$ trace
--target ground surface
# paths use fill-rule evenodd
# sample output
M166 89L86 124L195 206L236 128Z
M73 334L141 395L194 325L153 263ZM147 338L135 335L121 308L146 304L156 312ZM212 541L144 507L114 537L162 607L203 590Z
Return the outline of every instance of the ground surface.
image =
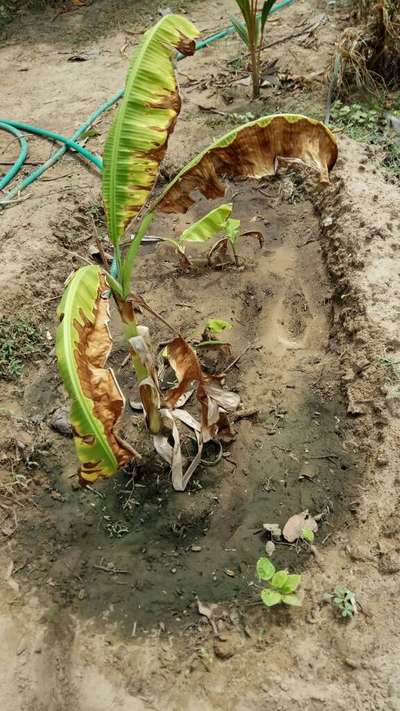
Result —
M104 234L98 175L69 155L1 215L0 315L36 322L41 339L19 378L1 381L0 530L0 695L2 711L133 710L204 711L282 709L400 710L398 581L400 568L399 480L398 475L399 242L398 189L377 166L370 148L339 138L340 157L329 187L321 191L313 176L290 171L263 182L230 184L226 189L245 228L262 231L264 245L245 237L239 246L241 268L208 266L201 248L193 249L194 272L182 274L173 253L165 245L144 253L135 285L145 299L188 338L198 337L207 317L231 320L232 353L220 367L242 353L226 382L241 394L244 416L235 422L236 438L216 467L200 467L184 495L173 492L168 471L151 455L137 417L127 411L123 432L146 455L133 480L127 472L89 492L75 489L76 462L71 440L50 428L53 412L66 405L54 362L55 306L66 276L91 256L97 233ZM80 11L21 16L1 48L3 115L71 134L86 116L121 86L135 35L157 16L157 7L143 14L135 5L102 1ZM321 118L326 88L321 80L332 55L335 37L347 19L314 0L299 0L271 21L271 42L316 23L317 30L269 50L269 83L258 102L250 103L239 43L231 37L179 65L184 107L163 172L171 173L196 151L243 119L243 115L297 110ZM306 509L322 515L313 557L307 547L276 544L273 563L303 572L303 608L268 611L259 605L254 569L265 548L264 523L284 524L291 515ZM205 35L224 25L232 5L226 0L215 9L199 1L183 7ZM323 596L339 583L349 586L360 604L357 616L343 624ZM117 329L112 363L129 395L134 396L132 376L122 365L126 351ZM176 231L211 207L200 201L192 214L153 225L153 230ZM87 147L100 153L111 114L99 121ZM29 160L46 160L52 147L34 138ZM198 613L197 602L217 604L214 628ZM1 133L1 154L11 161L15 146ZM151 320L153 338L163 341L169 332Z

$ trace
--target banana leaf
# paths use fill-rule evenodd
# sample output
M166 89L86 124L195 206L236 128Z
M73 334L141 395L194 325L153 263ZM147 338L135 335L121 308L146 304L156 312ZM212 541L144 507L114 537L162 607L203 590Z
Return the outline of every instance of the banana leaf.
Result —
M232 178L245 177L260 178L266 175L274 175L277 170L279 158L296 159L319 172L321 183L329 183L329 172L336 162L338 152L335 138L331 131L321 122L299 115L282 114L263 117L243 125L227 134L205 149L186 165L169 184L153 204L152 209L168 213L184 213L195 202L191 195L192 191L200 191L208 200L223 196L225 191L220 177Z
M125 401L112 370L104 367L111 349L111 339L108 328L109 315L108 310L109 300L107 296L108 284L100 268L96 266L87 266L78 270L69 282L56 312L60 322L57 330L56 343L56 352L59 370L66 389L72 401L70 416L77 453L81 464L80 475L83 482L93 482L99 477L109 477L135 457L136 453L129 445L121 440L115 431L124 409Z
M160 162L165 154L168 138L173 129L180 110L180 99L172 61L176 49L185 54L193 54L195 47L194 39L199 33L192 23L183 17L167 15L145 33L133 56L127 77L124 97L108 134L104 149L103 195L110 238L115 246L129 223L136 215L147 199L157 177Z
M178 239L180 243L185 241L194 242L206 242L223 230L226 230L233 207L232 203L226 203L218 207L211 211L202 218L191 225L181 233Z

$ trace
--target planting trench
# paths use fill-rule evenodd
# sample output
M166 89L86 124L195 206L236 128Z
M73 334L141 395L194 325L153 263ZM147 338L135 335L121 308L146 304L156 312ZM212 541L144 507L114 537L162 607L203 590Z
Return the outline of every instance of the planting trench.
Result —
M135 287L157 311L188 338L199 337L207 317L224 318L233 324L227 335L232 344L232 356L204 355L207 367L222 368L238 354L243 355L227 375L227 385L241 393L243 414L235 423L237 437L217 466L200 466L184 494L173 491L168 470L151 450L139 417L128 408L122 432L145 456L132 473L122 473L108 482L96 484L96 491L70 491L76 464L72 443L55 434L35 457L49 479L54 498L45 493L37 500L38 508L24 528L17 532L17 567L27 560L19 579L58 609L66 606L81 618L114 620L125 635L135 626L136 635L162 622L170 626L186 617L190 623L198 622L195 600L239 605L257 602L258 596L254 586L256 559L265 552L266 534L262 530L264 522L283 525L290 516L308 508L313 515L323 514L316 543L326 545L336 526L350 527L357 507L355 492L356 475L351 454L343 444L349 433L350 424L339 388L338 365L330 346L331 301L332 289L324 267L319 240L319 221L307 192L315 197L319 190L314 179L305 184L297 173L289 173L262 185L249 182L230 186L228 194L235 194L235 213L242 221L242 230L258 229L265 236L262 248L254 238L243 237L238 247L241 266L208 267L203 247L192 248L193 272L181 273L173 252L162 244L142 258ZM298 572L305 565L309 547L290 545L278 540L273 559L275 564ZM117 337L111 362L129 395L134 398L133 377L128 367L119 370L127 350ZM50 406L48 373L33 385L37 408ZM168 338L168 331L154 319L150 325L155 341ZM204 456L214 460L217 451L211 445ZM206 202L198 203L196 217L206 211ZM35 540L35 558L26 554ZM179 217L179 229L192 217ZM162 223L153 225L153 231L162 230Z
M49 428L54 408L66 405L52 351L55 328L54 309L66 275L89 257L94 234L91 216L99 215L98 180L69 155L45 178L2 215L1 312L37 319L49 345L15 382L1 381L1 500L17 514L17 532L11 536L13 519L1 511L0 700L3 711L109 711L110 707L125 711L262 711L266 708L320 711L398 711L400 705L398 588L400 565L399 488L398 301L399 296L397 186L389 184L373 151L338 136L340 157L326 191L293 173L255 185L240 183L229 187L244 229L262 229L265 240L262 250L251 237L240 243L241 267L208 268L203 260L190 275L178 271L175 256L163 245L142 258L136 275L138 291L188 338L198 337L207 317L231 320L232 359L252 345L228 374L227 385L240 391L245 412L258 411L233 423L238 435L219 466L199 468L185 494L174 493L167 469L157 462L136 414L127 409L122 430L145 457L135 473L135 490L129 473L94 487L106 496L75 489L76 459L72 442ZM126 40L122 32L110 36L96 42L99 9L105 2L84 10L95 18L87 39L96 50L90 61L69 63L72 43L83 29L83 10L29 25L29 40L2 48L5 83L3 115L28 118L66 134L120 86L128 61L120 51ZM239 54L238 42L232 39L179 64L185 105L171 142L166 172L172 174L196 151L227 130L231 110L243 114L249 107L247 88L234 85L226 62ZM303 608L268 610L258 604L254 567L265 546L262 523L280 523L305 508L324 514L316 540L316 557L308 557L307 548L276 544L273 561L302 572ZM312 44L277 45L270 50L283 72L306 73L332 60L341 12L329 13L329 21L319 27ZM287 110L322 116L326 85L318 82L310 89L267 89L256 113ZM299 0L269 27L272 41L327 9L320 0ZM345 625L323 596L340 583L353 590L359 607L357 616ZM221 27L232 8L227 0L222 7L193 3L193 17L203 31ZM129 395L135 397L132 373L122 363L127 351L117 331L111 362ZM204 603L219 602L217 639L210 624L196 612L195 595ZM100 153L110 114L88 145ZM32 141L32 161L49 157L46 143ZM156 342L169 337L167 329L146 317ZM171 218L153 228L170 234ZM200 103L223 112L215 115L199 108ZM196 218L213 205L201 202ZM191 219L176 221L176 233ZM56 32L65 47L52 45Z

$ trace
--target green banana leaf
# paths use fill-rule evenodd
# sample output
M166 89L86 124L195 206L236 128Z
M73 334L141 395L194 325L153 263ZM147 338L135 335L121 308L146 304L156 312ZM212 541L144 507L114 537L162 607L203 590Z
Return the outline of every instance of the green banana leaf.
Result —
M146 233L153 219L153 213L147 213L144 217L130 244L125 256L122 262L121 273L122 297L127 300L131 287L132 272L137 258L142 240Z
M230 242L234 247L240 232L240 224L241 226L240 220L231 218L233 219L228 220L226 227L226 231Z
M200 33L186 18L174 15L167 15L145 33L133 56L128 73L124 96L107 137L104 149L103 195L110 239L115 246L129 223L137 214L147 199L157 177L160 162L164 156L169 135L173 129L180 110L180 99L172 61L176 49L185 54L193 54L195 47L194 39Z
M319 172L321 183L329 183L329 172L336 162L338 152L335 138L332 132L321 122L301 115L280 114L263 117L247 123L231 131L205 149L186 165L169 184L150 207L166 213L184 213L195 202L190 193L198 190L207 198L211 199L223 196L225 191L220 177L248 177L259 178L276 173L279 158L296 159L313 168Z
M178 239L180 243L185 241L194 242L205 242L217 235L221 231L226 229L233 207L232 203L226 203L214 209L199 220L194 223L182 232Z
M74 274L68 284L57 310L59 322L56 339L56 352L58 367L66 389L72 401L70 416L77 453L81 463L80 474L82 480L93 483L99 476L109 477L135 457L135 451L120 439L114 431L122 414L125 402L112 370L104 368L112 343L108 328L108 300L105 296L109 286L100 268L96 266L84 266Z

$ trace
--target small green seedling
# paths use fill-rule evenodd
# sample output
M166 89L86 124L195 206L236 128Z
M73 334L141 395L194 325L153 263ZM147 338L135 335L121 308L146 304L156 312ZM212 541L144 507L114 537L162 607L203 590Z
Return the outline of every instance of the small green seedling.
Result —
M216 334L228 329L232 329L232 324L229 322L222 319L208 319L206 323L205 330Z
M314 533L311 528L309 528L305 527L304 529L303 527L301 534L301 538L305 541L310 544L313 544L314 540Z
M355 615L357 611L357 606L354 594L351 590L341 585L337 585L333 593L326 593L324 597L329 601L337 608L343 618L349 618Z
M269 607L282 603L292 606L301 606L301 601L298 595L295 593L301 581L301 575L295 574L291 574L286 570L281 570L277 571L269 559L265 558L260 558L257 563L256 570L260 580L268 582L269 585L261 591L261 598L264 604Z

